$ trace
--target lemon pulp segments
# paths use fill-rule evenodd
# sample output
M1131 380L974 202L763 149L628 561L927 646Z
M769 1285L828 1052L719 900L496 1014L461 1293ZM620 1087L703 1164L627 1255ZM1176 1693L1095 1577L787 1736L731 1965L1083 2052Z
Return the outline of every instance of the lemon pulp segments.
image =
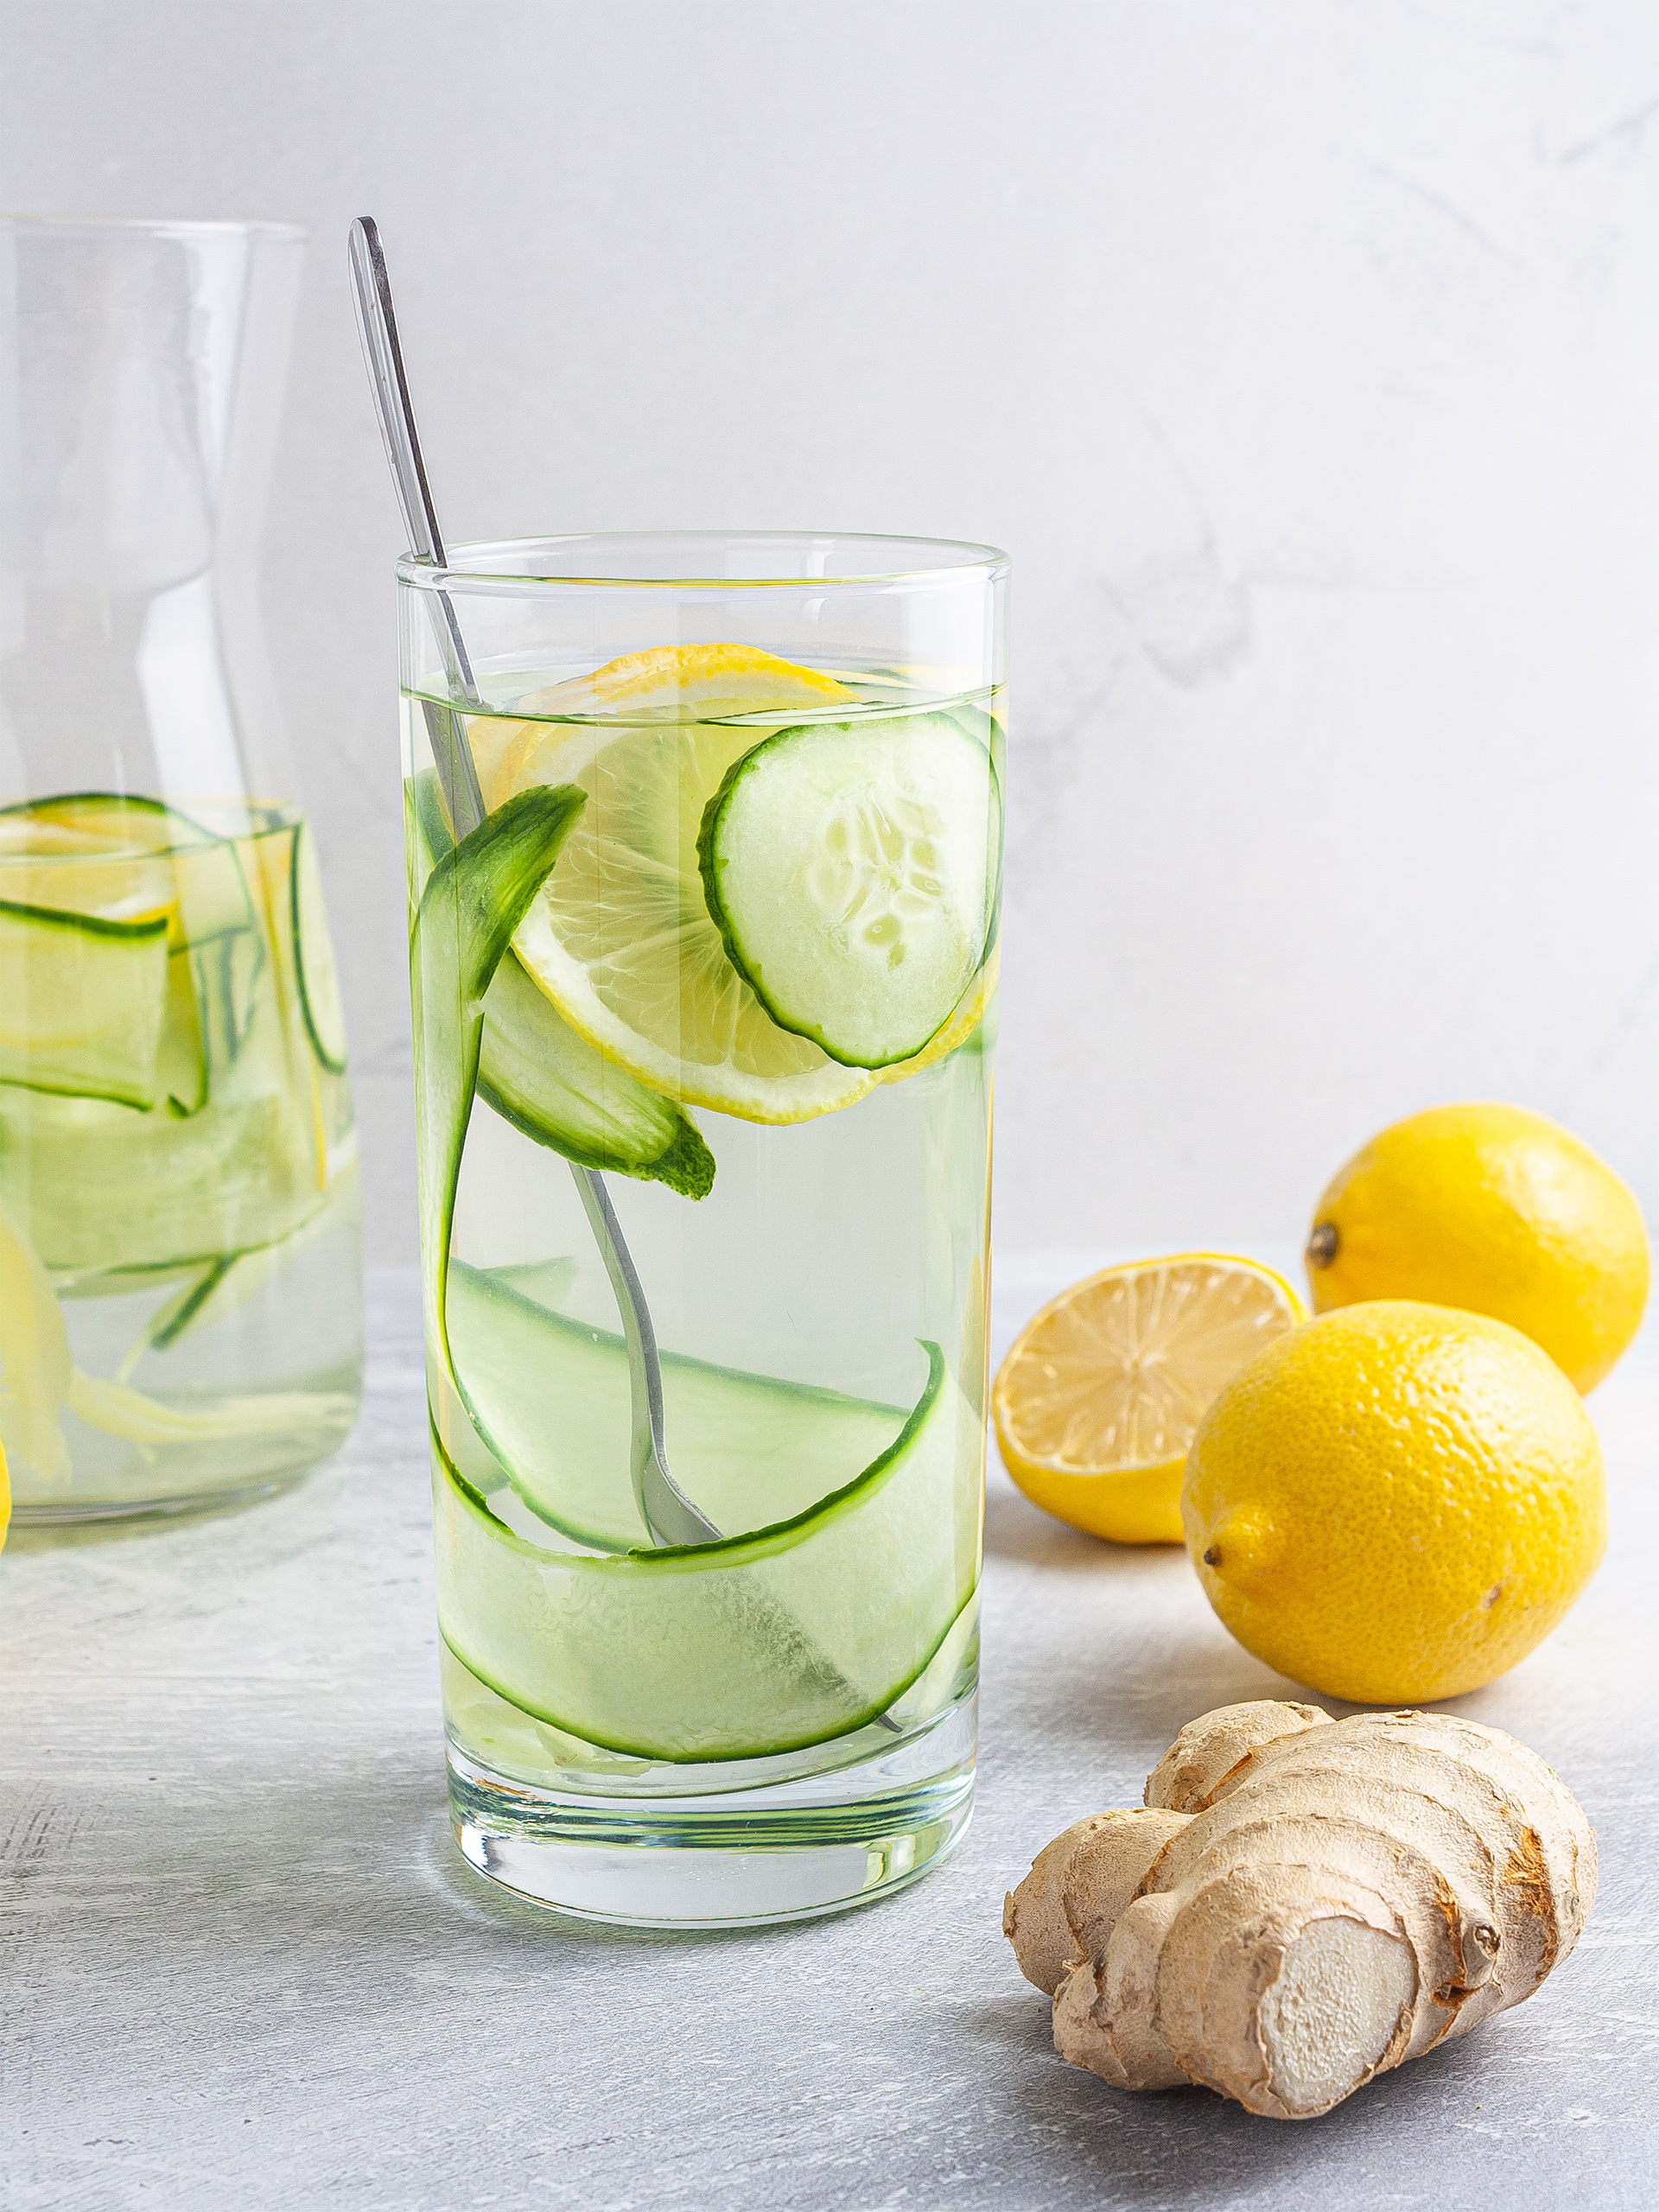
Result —
M1121 1541L1181 1541L1179 1488L1186 1449L1211 1402L1255 1352L1302 1319L1300 1302L1280 1276L1250 1261L1229 1255L1194 1254L1110 1268L1076 1285L1042 1309L1017 1339L997 1376L992 1406L1003 1459L1016 1483L1039 1505L1080 1527Z
M797 1122L854 1103L873 1085L868 1071L841 1068L812 1042L779 1028L731 962L705 904L696 844L704 810L730 767L767 734L766 725L688 719L731 712L775 713L778 721L852 696L832 680L742 647L677 648L629 657L588 677L534 695L537 713L600 715L599 722L532 722L499 754L492 804L550 780L575 785L588 801L556 870L516 933L514 945L523 966L575 1028L613 1061L683 1102L766 1123Z

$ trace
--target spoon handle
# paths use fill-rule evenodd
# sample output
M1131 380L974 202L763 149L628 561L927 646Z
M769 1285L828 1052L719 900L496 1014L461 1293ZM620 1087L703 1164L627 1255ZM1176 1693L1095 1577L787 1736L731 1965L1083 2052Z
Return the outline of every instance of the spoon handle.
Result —
M600 1175L571 1161L570 1167L617 1301L628 1354L632 1414L631 1475L640 1516L656 1545L692 1544L719 1540L720 1532L684 1495L670 1474L664 1442L661 1364L648 1303L613 1207ZM423 462L397 332L390 282L375 221L362 216L351 224L348 250L363 344L385 448L412 549L440 569L447 565L444 545ZM486 813L470 745L454 708L423 700L434 760L457 842L480 825ZM440 634L451 694L482 709L462 634L447 592L435 593L444 621Z
M664 1440L664 1408L660 1364L653 1327L645 1295L610 1198L601 1174L571 1162L571 1172L612 1283L622 1322L630 1372L632 1410L631 1472L637 1508L653 1540L658 1545L685 1545L719 1541L721 1532L683 1493L670 1471Z
M441 569L447 565L445 549L429 485L401 352L389 279L374 219L361 216L350 225L348 251L362 340L385 445L411 548L419 557ZM424 700L423 704L435 760L458 840L477 827L486 813L471 751L454 709ZM474 707L482 706L462 633L448 592L435 594L442 617L439 637L451 692Z

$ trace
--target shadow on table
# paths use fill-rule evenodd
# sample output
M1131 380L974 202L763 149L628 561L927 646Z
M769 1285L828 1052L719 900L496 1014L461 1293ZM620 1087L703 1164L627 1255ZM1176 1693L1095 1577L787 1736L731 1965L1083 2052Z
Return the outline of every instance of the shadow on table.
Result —
M609 1955L772 1948L825 1924L823 1920L736 1929L658 1930L623 1928L565 1916L518 1898L475 1873L462 1859L450 1830L442 1769L422 1760L419 1770L387 1776L295 1777L289 1769L251 1777L245 1802L181 1803L177 1792L128 1788L66 1821L35 1823L55 1840L32 1866L11 1865L9 1902L27 1909L35 1935L52 1924L52 1946L73 1974L99 1971L117 1920L124 1973L157 1984L220 1986L231 1960L245 1989L301 1981L315 1992L349 1961L353 1980L387 1985L406 1971L485 1970L515 1955L600 1963ZM905 1904L902 1891L853 1909L861 1925Z
M1041 2164L1045 2183L1064 2169L1072 2203L1127 2208L1256 2204L1330 2209L1395 2200L1383 2190L1371 2195L1378 2160L1398 2160L1400 2145L1433 2133L1444 2140L1451 2113L1466 2126L1497 2036L1456 2043L1382 2076L1329 2113L1301 2124L1266 2120L1198 2085L1141 2094L1121 2091L1062 2060L1052 2051L1048 2005L1037 1991L962 2008L954 2017L967 2037L979 2040L1006 2095L1007 2122L1029 2141L1051 2146ZM1467 2202L1453 2189L1448 2202Z
M1114 1543L1074 1528L1039 1508L1006 1480L993 1478L986 1484L985 1548L988 1554L1027 1566L1068 1570L1144 1574L1150 1569L1189 1573L1185 1551L1178 1545L1128 1545Z
M988 1745L995 1745L1005 1710L1027 1746L1076 1765L1082 1783L1106 1749L1129 1762L1135 1784L1189 1719L1218 1707L1261 1698L1306 1700L1313 1694L1253 1657L1215 1620L1183 1550L1173 1546L1123 1546L1098 1539L1058 1522L1000 1480L987 1491L986 1550L993 1569L986 1611L984 1684ZM1327 1699L1332 1712L1349 1709Z

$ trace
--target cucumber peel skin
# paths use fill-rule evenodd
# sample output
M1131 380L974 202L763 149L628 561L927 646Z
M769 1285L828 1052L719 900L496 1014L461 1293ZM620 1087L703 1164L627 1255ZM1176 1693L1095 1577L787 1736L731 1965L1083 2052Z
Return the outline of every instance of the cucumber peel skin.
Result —
M772 733L733 764L702 812L696 847L705 906L731 961L779 1027L808 1039L841 1065L879 1071L918 1057L949 1022L991 946L1000 909L1001 785L991 750L955 715L935 713L877 722L798 725Z
M485 995L522 917L554 864L587 797L573 785L534 788L513 797L437 861L423 892L410 946L411 995L419 1059L416 1098L420 1172L420 1214L427 1266L429 1337L449 1367L446 1313L450 1236L465 1134L475 1093L483 1033Z
M523 1135L582 1166L659 1183L693 1200L708 1196L716 1175L714 1156L684 1108L609 1060L571 1027L510 952L499 961L485 996L485 1021L476 1088L487 1104ZM454 849L435 771L423 770L405 787L410 845L433 863Z
M343 1075L346 1069L346 1039L321 881L307 823L296 824L289 863L289 925L301 1013L307 1038L320 1064L329 1074Z

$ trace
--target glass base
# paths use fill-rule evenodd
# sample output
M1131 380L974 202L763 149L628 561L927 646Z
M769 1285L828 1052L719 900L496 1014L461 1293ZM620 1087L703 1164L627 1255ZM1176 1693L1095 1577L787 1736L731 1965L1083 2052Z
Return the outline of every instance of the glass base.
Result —
M824 1915L891 1893L937 1866L965 1834L973 1804L976 1698L969 1694L906 1743L833 1770L746 1789L732 1783L733 1764L717 1770L725 1786L700 1792L684 1789L657 1799L542 1788L493 1770L451 1741L448 1752L452 1820L461 1853L478 1872L528 1901L583 1919L630 1926L688 1929L760 1925Z
M66 1499L59 1503L14 1502L11 1522L12 1533L90 1530L149 1521L170 1521L229 1513L277 1495L298 1484L314 1472L320 1461L257 1481L157 1497Z

